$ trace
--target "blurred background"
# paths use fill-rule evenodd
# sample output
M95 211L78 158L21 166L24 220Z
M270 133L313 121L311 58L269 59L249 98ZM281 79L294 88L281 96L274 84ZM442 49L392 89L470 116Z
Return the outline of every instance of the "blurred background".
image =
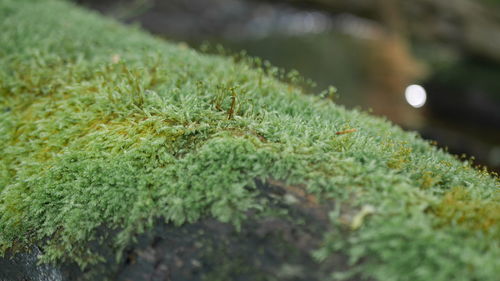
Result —
M360 108L388 118L408 130L418 131L424 138L437 141L439 146L447 147L451 153L473 155L477 164L486 165L491 170L500 172L500 0L115 0L75 0L80 4L126 23L134 23L156 35L197 49L220 44L231 53L246 50L249 55L260 57L288 70L296 69L305 77L317 83L307 91L318 93L332 85L339 89L335 101L349 108Z

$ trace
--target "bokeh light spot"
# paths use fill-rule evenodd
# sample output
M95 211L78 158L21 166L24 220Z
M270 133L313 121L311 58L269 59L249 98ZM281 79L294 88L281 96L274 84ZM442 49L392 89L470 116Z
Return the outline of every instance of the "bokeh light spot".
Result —
M405 96L406 100L411 106L415 108L419 108L422 107L425 103L427 98L427 94L425 90L422 86L414 84L409 86L408 86L405 91Z

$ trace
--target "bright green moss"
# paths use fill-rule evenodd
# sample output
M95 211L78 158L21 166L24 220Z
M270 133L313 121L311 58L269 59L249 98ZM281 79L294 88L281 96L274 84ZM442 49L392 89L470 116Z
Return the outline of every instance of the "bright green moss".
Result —
M325 234L324 246L315 253L319 261L337 250L350 255L353 266L361 259L365 261L358 271L379 280L496 280L500 257L498 180L427 143L414 134L405 132L387 122L358 111L348 111L327 99L305 95L296 87L276 80L274 68L254 69L258 61L233 62L231 58L203 55L118 24L59 1L25 1L3 0L0 5L0 193L0 252L22 250L33 243L39 243L44 253L42 261L77 261L82 267L101 260L85 246L91 240L107 241L115 245L117 254L139 233L150 227L155 218L162 218L177 225L193 222L208 216L238 225L245 219L245 210L266 208L256 199L255 178L272 178L306 186L317 198L334 200L340 208L331 213L331 221L339 230ZM353 230L349 225L364 205L374 209ZM106 226L120 231L116 237L97 236L96 228ZM341 233L349 232L348 239L340 239Z

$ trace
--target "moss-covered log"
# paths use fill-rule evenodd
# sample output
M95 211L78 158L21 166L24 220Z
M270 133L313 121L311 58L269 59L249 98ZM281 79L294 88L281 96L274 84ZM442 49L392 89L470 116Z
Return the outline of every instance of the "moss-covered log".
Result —
M293 73L287 75L256 59L203 55L182 46L169 43L80 9L62 0L25 1L5 0L0 2L0 202L0 280L76 280L80 279L153 280L325 280L343 277L382 280L496 280L500 266L500 207L497 178L464 162L387 122L358 111L348 111L323 96L305 95L296 83L298 79Z

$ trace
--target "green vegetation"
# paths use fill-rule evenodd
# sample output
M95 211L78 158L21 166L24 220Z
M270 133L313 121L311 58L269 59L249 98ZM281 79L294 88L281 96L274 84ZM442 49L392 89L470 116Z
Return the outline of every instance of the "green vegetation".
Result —
M178 225L194 222L205 216L240 225L247 210L265 208L256 198L255 179L274 179L307 186L307 191L321 200L333 200L337 204L330 215L335 231L325 234L324 246L313 253L319 262L337 250L349 254L353 272L333 274L332 279L355 272L380 280L457 280L496 280L500 266L500 198L497 179L483 170L478 170L424 141L414 133L407 133L385 121L358 111L349 111L327 99L302 93L300 87L276 79L278 71L270 66L261 67L259 59L247 59L237 62L228 57L205 55L155 38L60 1L26 1L4 0L0 3L0 226L0 253L22 251L37 243L43 251L42 262L74 261L84 268L103 259L88 249L87 242L95 240L114 244L117 255L139 233L151 226L156 217ZM101 225L119 230L118 236L107 237L96 232Z

